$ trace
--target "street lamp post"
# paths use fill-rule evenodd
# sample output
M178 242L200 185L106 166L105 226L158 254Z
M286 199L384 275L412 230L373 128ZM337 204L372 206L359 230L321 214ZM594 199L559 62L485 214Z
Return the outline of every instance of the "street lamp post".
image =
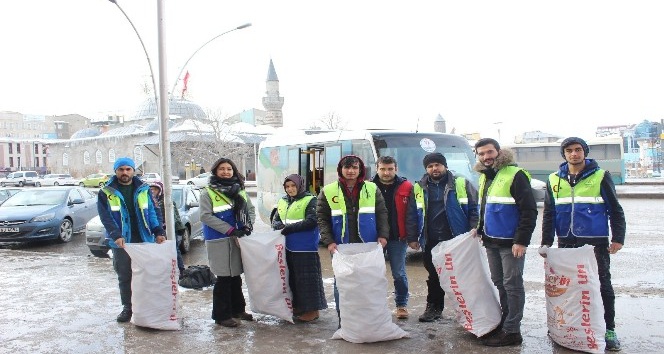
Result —
M203 48L208 44L218 38L228 33L238 30L246 28L251 26L251 23L248 23L241 25L234 28L226 31L212 38L203 44L194 51L181 67L179 72L175 79L174 83L171 90L170 95L173 96L175 91L175 89L185 68L191 59Z

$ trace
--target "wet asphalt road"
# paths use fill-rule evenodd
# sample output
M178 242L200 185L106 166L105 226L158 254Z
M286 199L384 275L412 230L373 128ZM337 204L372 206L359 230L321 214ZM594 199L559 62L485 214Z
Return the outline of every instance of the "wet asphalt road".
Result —
M544 303L542 259L535 253L541 234L538 226L526 259L527 302L522 325L523 346L498 349L485 347L458 326L449 307L444 310L444 319L434 323L419 323L416 318L424 311L426 292L425 281L426 275L418 255L410 256L407 263L411 296L409 303L410 319L394 321L411 335L408 339L368 344L354 344L330 338L336 329L337 322L332 293L332 269L329 255L321 249L326 294L330 308L322 312L320 320L309 324L291 324L270 316L256 315L257 321L243 323L240 327L232 329L216 326L211 319L211 287L200 291L181 288L180 314L183 326L181 331L158 331L115 322L115 317L120 310L116 276L112 269L110 259L95 258L89 254L82 234L75 235L73 241L66 243L0 244L0 353L224 353L231 352L254 353L491 353L573 353L552 343L547 337ZM616 292L617 332L622 340L624 353L664 353L664 275L661 270L664 259L664 207L660 201L645 199L626 199L622 201L627 216L628 234L625 248L612 258L612 271ZM204 244L194 240L191 252L185 256L185 264L206 264ZM388 264L388 304L392 310L394 305ZM267 230L267 225L258 225L257 229Z

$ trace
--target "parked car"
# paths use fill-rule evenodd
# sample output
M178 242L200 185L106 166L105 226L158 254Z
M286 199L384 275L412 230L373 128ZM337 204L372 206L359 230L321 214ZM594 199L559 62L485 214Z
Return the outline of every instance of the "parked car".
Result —
M198 175L189 179L185 180L185 184L190 185L194 185L198 187L206 187L209 181L210 174L211 173L207 172Z
M70 185L75 186L80 182L69 174L47 174L40 179L36 184L37 187L42 186L59 186Z
M190 185L174 185L172 191L172 197L180 214L182 222L186 226L186 231L181 239L177 237L181 253L187 253L190 248L190 242L192 238L202 236L202 224L200 220L199 199L200 201L200 190ZM106 239L106 231L98 215L88 222L86 229L86 243L93 255L99 257L106 258L110 249Z
M0 187L0 204L1 204L10 197L15 194L21 191L22 189L23 188L9 187Z
M145 173L139 178L143 181L147 183L158 182L162 181L161 180L161 178L159 174L157 173Z
M546 183L543 181L537 179L531 178L531 186L533 194L534 197L536 202L544 202L544 199L546 191Z
M9 185L10 186L17 186L22 187L28 185L34 186L38 184L39 178L39 174L35 171L19 171L8 174L8 175L0 181L0 186L4 187Z
M92 174L87 176L79 181L78 185L81 187L103 187L108 180L110 179L111 175L102 173Z
M80 187L54 187L45 189L25 189L6 200L0 207L0 242L23 242L37 240L55 239L60 242L69 242L74 233L83 230L88 222L97 214L96 199L93 194Z

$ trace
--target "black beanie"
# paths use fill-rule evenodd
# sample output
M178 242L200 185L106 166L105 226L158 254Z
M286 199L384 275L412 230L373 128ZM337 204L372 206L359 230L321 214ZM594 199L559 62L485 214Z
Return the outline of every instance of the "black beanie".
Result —
M569 137L565 139L564 139L562 143L561 144L561 148L560 152L562 157L565 158L565 156L564 149L568 146L572 144L579 144L582 146L584 153L584 157L587 157L589 153L589 148L586 142L582 138L576 137Z
M447 164L446 159L443 154L436 152L432 153L430 153L425 156L423 160L423 163L425 168L430 164L436 162L441 164L447 167Z

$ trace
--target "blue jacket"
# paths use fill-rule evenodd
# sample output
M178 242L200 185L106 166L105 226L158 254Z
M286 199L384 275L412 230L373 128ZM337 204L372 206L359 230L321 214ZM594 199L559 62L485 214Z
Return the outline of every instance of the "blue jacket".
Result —
M131 229L126 202L121 194L118 190L119 184L116 176L113 176L106 185L98 193L97 208L100 219L106 230L106 237L110 247L117 247L114 241L121 237L125 239L125 242L136 242L135 235L131 235ZM145 192L150 193L148 184L144 183L137 177L133 177L132 182L135 188L133 202L137 215L139 234L142 242L155 242L155 236L164 235L164 231L157 215L155 207L149 194L147 200L148 208L142 216L138 205L138 197L141 192ZM110 193L119 199L121 207L119 212L112 211L106 193Z

